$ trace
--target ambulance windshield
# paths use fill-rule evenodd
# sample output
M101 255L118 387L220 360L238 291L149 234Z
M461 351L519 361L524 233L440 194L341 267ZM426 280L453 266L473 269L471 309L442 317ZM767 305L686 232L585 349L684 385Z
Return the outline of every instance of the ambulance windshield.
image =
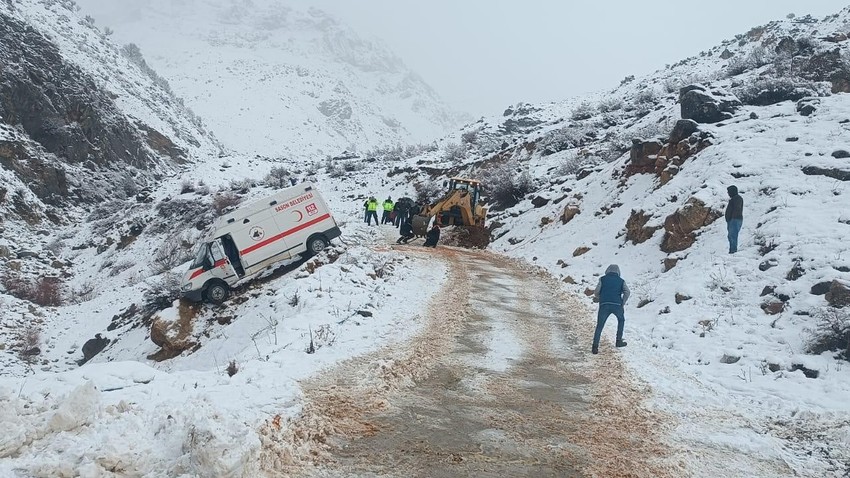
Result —
M198 246L196 253L195 258L191 266L192 269L204 266L204 260L208 254L209 250L209 243L203 243Z

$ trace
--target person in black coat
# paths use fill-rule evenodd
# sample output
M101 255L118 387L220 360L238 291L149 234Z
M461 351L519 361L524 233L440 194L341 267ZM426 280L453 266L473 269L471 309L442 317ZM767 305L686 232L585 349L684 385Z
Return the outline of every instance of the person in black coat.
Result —
M743 220L743 200L738 191L737 187L733 185L726 188L730 199L725 212L725 217L727 224L729 247L729 254L737 253L738 240L738 236L742 226Z
M426 235L426 241L424 244L425 247L430 247L434 248L436 247L440 237L440 227L435 224L428 232Z
M406 244L415 237L412 228L412 222L408 219L403 222L400 227L400 237L397 241L397 244Z

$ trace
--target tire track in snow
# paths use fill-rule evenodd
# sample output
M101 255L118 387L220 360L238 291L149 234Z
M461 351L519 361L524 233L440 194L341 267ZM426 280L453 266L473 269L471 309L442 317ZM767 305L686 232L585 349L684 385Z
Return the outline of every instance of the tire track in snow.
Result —
M440 293L433 299L424 330L408 343L349 361L304 385L305 405L301 415L287 424L268 423L263 429L263 467L271 476L555 476L654 477L687 475L664 441L669 425L643 405L650 391L634 379L609 347L605 355L591 356L584 350L589 342L591 313L579 300L561 292L560 284L549 276L496 255L440 248L432 255L448 262L451 275Z

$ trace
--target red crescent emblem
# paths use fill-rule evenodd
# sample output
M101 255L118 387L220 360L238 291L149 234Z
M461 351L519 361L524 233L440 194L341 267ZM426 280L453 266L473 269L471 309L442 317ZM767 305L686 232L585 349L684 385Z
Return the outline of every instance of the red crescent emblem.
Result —
M298 215L298 220L297 218L296 222L301 222L303 219L303 214L301 211L297 210L296 209L293 213Z

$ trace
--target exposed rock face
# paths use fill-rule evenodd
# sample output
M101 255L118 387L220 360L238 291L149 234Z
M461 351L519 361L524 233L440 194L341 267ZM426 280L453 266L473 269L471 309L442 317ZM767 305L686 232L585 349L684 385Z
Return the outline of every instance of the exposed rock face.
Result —
M660 226L654 227L647 227L646 225L652 217L643 211L637 211L633 210L631 215L627 221L626 226L626 238L634 244L639 244L645 242L651 238L657 230L661 228Z
M734 95L719 89L709 89L702 85L695 84L684 87L680 91L681 115L683 119L690 119L700 123L716 123L731 118L736 111L743 105Z
M784 311L786 306L785 302L782 301L776 298L771 298L762 303L761 306L762 310L768 315L777 315Z
M318 106L319 111L324 115L330 118L333 118L341 120L347 120L351 119L353 112L351 106L347 101L338 99L322 101Z
M532 204L535 208L539 208L547 205L550 201L550 199L541 196L537 196L531 200Z
M75 66L66 62L56 46L34 29L13 18L0 14L3 36L0 45L0 116L5 123L20 126L30 137L47 151L71 163L80 164L88 160L101 167L121 162L140 168L148 168L155 160L136 130L118 110L111 98L96 85L94 81Z
M796 110L803 116L809 116L816 112L818 107L820 104L820 100L816 98L803 98L798 101L796 106Z
M842 308L850 305L850 284L842 281L834 280L831 285L829 292L827 292L825 297L830 306L838 308Z
M580 214L580 210L578 206L574 205L567 205L564 210L561 216L561 220L562 224L566 224L570 222L576 215Z
M193 329L193 321L195 314L195 309L181 305L179 316L176 320L167 320L161 317L154 317L150 331L150 337L152 342L161 347L161 350L147 357L153 360L160 361L169 359L175 357L192 348L196 345L191 334Z
M667 253L679 252L690 248L696 240L696 231L712 223L723 215L709 208L705 203L698 199L692 198L687 201L684 207L667 217L664 223L665 235L660 249Z
M678 120L666 144L656 140L646 141L634 139L630 155L630 161L625 172L626 177L636 174L655 174L659 176L661 185L667 184L677 173L686 160L710 146L712 137L710 133L699 130L699 124L692 120Z

